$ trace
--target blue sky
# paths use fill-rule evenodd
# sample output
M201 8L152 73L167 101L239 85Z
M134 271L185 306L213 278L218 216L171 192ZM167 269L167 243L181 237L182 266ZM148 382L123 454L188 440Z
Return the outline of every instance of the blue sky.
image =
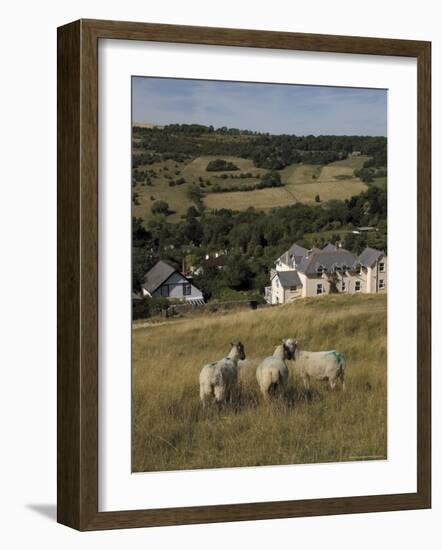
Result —
M132 82L133 105L133 121L163 125L173 123L198 123L217 127L224 126L279 134L284 133L300 135L317 134L354 135L387 135L387 90L272 84L247 83L143 77L133 77Z

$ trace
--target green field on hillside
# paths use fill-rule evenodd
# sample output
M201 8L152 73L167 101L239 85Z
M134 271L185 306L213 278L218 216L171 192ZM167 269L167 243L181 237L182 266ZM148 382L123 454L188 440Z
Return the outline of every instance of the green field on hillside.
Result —
M233 156L204 155L183 162L171 160L156 162L152 164L139 166L139 170L148 170L152 171L151 185L146 185L142 182L137 183L134 188L137 195L137 203L133 208L133 214L147 221L154 218L151 208L155 201L167 201L171 212L167 220L174 222L179 221L193 203L188 195L190 187L195 185L204 193L203 202L208 209L230 208L236 210L244 210L252 206L259 210L267 210L271 208L290 205L300 201L309 204L316 204L315 198L318 194L322 202L332 199L345 199L365 191L368 187L353 175L353 170L360 167L368 157L360 156L350 158L325 165L293 164L279 171L283 187L257 189L249 191L215 192L217 186L227 189L241 189L241 186L258 184L261 178L268 170L255 167L251 160ZM207 172L206 168L208 163L216 159L222 159L236 165L240 170L232 171ZM184 179L184 183L177 185L171 185L172 181ZM135 157L142 150L134 148Z

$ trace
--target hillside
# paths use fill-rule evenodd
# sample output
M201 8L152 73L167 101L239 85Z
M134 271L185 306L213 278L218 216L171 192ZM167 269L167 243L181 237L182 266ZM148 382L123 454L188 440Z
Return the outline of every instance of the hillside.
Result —
M224 314L211 314L133 330L132 350L133 354L133 471L148 471L341 461L383 458L387 457L386 362L387 328L386 297L379 295L330 296L297 301L290 305ZM290 362L289 390L287 399L267 405L262 402L258 393L254 370L256 363L271 352L284 337L296 337L301 348L312 350L339 349L347 358L346 392L332 392L322 383L315 383L310 394L303 392L294 362ZM202 365L226 355L230 340L239 339L244 343L248 360L241 370L242 394L238 406L204 412L199 401L198 376Z
M144 124L133 127L133 187L134 197L133 214L146 222L156 218L151 209L155 202L164 201L169 205L168 222L178 222L191 205L213 209L230 208L236 210L245 210L251 206L258 210L266 211L272 208L292 205L296 203L317 204L317 196L322 202L332 199L344 200L367 190L367 184L354 174L354 170L361 170L365 164L384 144L376 142L376 138L325 136L320 138L309 137L256 135L248 132L217 131L198 126L172 125L166 127ZM279 173L281 185L259 188L265 175L270 171ZM210 162L218 159L233 163L237 169L208 171L207 167ZM367 154L347 155L352 147L366 148Z

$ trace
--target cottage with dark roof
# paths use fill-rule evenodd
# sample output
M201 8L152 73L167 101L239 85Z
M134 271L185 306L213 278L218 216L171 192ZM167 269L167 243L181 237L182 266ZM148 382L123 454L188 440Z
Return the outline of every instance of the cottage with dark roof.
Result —
M277 259L270 275L271 286L265 288L265 297L268 302L274 304L287 303L302 297L318 296L331 293L381 293L387 291L387 258L384 252L370 248L366 248L359 257L341 247L329 243L322 249L314 248L308 251L295 243L282 255Z
M185 276L175 268L161 259L145 275L142 287L143 296L156 297L164 297L170 299L174 299L183 300L187 302L198 304L204 303L203 294L193 283L191 278Z

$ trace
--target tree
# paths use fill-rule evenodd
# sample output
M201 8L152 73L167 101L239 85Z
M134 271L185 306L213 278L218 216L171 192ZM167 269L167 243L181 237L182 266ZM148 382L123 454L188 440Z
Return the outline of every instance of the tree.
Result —
M224 278L228 286L236 290L247 290L251 285L252 271L247 261L241 256L229 256L229 258L224 271Z
M223 159L216 159L211 161L207 164L206 171L234 171L239 170L239 167L234 164L234 163L227 161Z
M259 185L261 187L278 187L283 185L281 181L281 178L279 172L273 170L268 172L262 176L261 181Z
M161 214L168 215L169 211L169 205L166 201L160 200L156 201L155 201L151 208L152 213L155 214Z
M190 200L195 203L198 207L202 207L203 206L203 202L202 200L204 196L204 193L201 188L194 184L193 184L188 188L187 193L187 195Z
M132 287L135 292L139 292L144 279L146 273L155 263L155 259L149 254L146 251L143 247L135 246L134 245L132 253Z
M199 216L199 212L196 207L192 205L188 209L186 215L187 218L194 218Z
M150 236L144 227L142 219L137 217L132 217L132 230L133 242L135 246L139 243L145 243Z

